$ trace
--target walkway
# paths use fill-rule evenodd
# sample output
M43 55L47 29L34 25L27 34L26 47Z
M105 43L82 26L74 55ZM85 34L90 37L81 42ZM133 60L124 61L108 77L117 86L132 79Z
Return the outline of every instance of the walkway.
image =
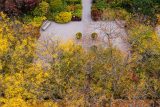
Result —
M48 40L55 40L66 41L71 39L75 39L75 34L78 32L82 32L84 38L86 39L86 35L88 38L94 32L95 32L99 33L99 37L100 35L102 39L104 35L103 34L104 32L108 32L112 30L112 34L113 33L116 33L120 35L120 34L124 35L125 34L125 30L118 27L118 26L115 21L101 22L103 21L97 22L95 22L91 20L91 7L92 3L90 2L93 0L82 0L83 10L83 12L82 21L78 22L72 22L65 24L58 24L54 22L52 22L51 26L45 31L41 31L41 35L40 39L41 41ZM90 41L86 41L85 39L86 42L82 44L84 45L89 44ZM101 30L102 26L104 30L104 26L106 30L107 31L104 31ZM118 42L118 46L120 45ZM114 29L115 32L113 32ZM102 40L101 42L103 42Z
M77 43L83 44L81 45L85 48L87 48L93 45L99 45L99 44L104 46L107 47L108 38L105 38L106 34L106 33L113 37L111 40L114 46L115 46L121 50L127 52L128 48L127 49L127 45L124 41L126 36L125 29L120 28L115 21L108 21L104 22L104 21L95 22L91 20L91 7L92 3L90 2L93 0L82 0L83 8L83 12L82 21L78 22L72 22L65 24L58 24L54 22L51 22L51 26L45 31L41 31L41 35L39 39L39 43L38 48L39 49L38 54L40 58L40 59L47 60L44 62L48 62L51 59L49 54L42 55L43 52L54 49L53 48L54 42L55 41L59 40L57 41L65 42L69 40L75 40L75 34L78 32L82 32L83 36L81 41ZM90 35L94 32L95 32L99 34L99 37L97 41L92 41L92 38L91 40ZM49 49L50 48L52 49Z

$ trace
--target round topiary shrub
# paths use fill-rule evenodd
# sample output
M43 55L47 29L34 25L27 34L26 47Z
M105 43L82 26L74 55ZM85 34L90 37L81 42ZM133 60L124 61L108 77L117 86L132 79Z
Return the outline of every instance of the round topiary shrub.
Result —
M96 40L98 36L99 35L95 32L91 34L91 38L94 40Z
M82 38L82 34L83 33L79 32L77 33L76 34L76 39L80 40Z

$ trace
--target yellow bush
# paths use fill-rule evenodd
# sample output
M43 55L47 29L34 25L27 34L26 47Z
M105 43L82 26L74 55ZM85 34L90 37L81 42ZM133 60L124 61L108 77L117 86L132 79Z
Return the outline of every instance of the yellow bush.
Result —
M30 104L26 104L28 103L25 101L20 97L14 97L16 98L7 99L4 105L1 106L4 107L32 107L28 105Z
M72 17L72 16L71 12L60 12L59 14L55 16L55 22L60 23L66 23L71 21Z
M39 102L35 104L34 104L30 107L58 107L58 104L52 101L47 101L43 102Z
M46 17L44 16L40 17L34 17L32 21L33 22L28 23L36 27L40 27L42 24L45 19L46 21Z

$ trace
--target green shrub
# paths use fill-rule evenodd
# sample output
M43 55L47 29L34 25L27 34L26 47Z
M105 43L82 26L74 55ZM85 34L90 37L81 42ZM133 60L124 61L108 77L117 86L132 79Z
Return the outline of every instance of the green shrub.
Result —
M52 11L61 11L63 8L63 4L62 0L51 0L50 2L50 6Z
M29 15L27 15L22 18L24 19L22 19L25 24L30 24L35 27L40 27L42 25L43 21L47 19L45 16L40 16L36 17L38 16L34 17Z
M127 10L128 12L133 14L134 16L134 18L139 19L136 21L140 21L139 22L144 24L148 23L149 20L150 22L150 24L154 24L157 22L155 21L157 17L156 18L156 14L160 12L159 10L160 8L160 0L105 0L107 1L107 5L112 8L114 9L121 8Z
M76 4L75 7L77 9L81 9L82 11L82 5L80 4Z
M80 18L82 17L82 10L80 9L78 9L73 12L73 16L76 16Z
M107 6L107 4L105 0L98 0L95 5L97 8L98 9L102 10L106 8Z
M139 12L146 15L154 15L156 10L156 3L159 3L154 1L157 1L155 0L132 0L132 5L135 10L131 10L134 12L134 11Z
M94 40L97 39L98 35L95 31L94 33L91 34L91 38Z
M54 19L55 19L55 22L60 23L66 23L71 21L72 17L72 16L71 12L60 12L60 13L56 15Z
M76 39L78 39L78 40L82 38L82 33L80 32L79 31L76 35Z
M33 14L35 16L45 16L48 12L49 8L49 4L47 2L43 1L38 5L40 6L38 6L34 9Z
M81 4L81 0L66 0L67 3L72 4Z

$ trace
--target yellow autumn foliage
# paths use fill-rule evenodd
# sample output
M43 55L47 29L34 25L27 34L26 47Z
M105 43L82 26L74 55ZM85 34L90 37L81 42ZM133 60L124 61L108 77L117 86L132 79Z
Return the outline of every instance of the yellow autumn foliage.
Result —
M16 97L14 98L10 98L12 99L5 100L5 104L1 107L32 107L28 105L30 104L25 103L27 102L25 101L20 97Z
M72 16L71 12L61 12L57 14L54 19L55 19L55 22L60 23L66 23L71 21L72 17Z
M131 41L131 46L132 46L134 50L140 53L144 53L147 50L156 50L154 49L159 50L160 48L160 42L158 36L153 30L154 29L149 26L141 25L134 24L136 25L129 31L130 36L129 41L130 43Z
M106 48L100 47L93 49L93 47L85 51L81 46L77 45L72 41L70 41L51 47L51 57L50 58L52 61L48 63L50 67L46 69L44 63L39 62L36 51L37 35L39 35L39 29L36 28L42 23L35 23L42 19L36 19L31 23L25 24L15 20L10 20L5 14L1 13L2 19L0 22L0 106L3 107L84 107L91 104L102 105L102 103L111 101L117 98L133 100L136 98L144 98L150 97L157 98L160 92L159 86L160 54L160 43L159 38L150 26L135 24L136 26L130 28L128 32L129 34L128 42L130 47L130 55L127 57L118 49L111 47Z
M36 45L35 41L37 40L35 34L38 34L36 29L35 29L34 25L26 25L16 20L12 21L8 18L7 18L5 14L1 13L0 12L0 16L3 18L0 22L0 74L0 95L2 94L6 97L0 97L0 107L3 103L2 107L31 107L28 105L30 105L26 100L26 99L31 102L32 101L37 101L37 98L41 96L42 94L42 90L41 88L43 83L46 79L48 77L48 73L44 71L41 65L41 64L33 62L34 58L36 58L35 49ZM34 28L33 31L29 31L28 26Z

